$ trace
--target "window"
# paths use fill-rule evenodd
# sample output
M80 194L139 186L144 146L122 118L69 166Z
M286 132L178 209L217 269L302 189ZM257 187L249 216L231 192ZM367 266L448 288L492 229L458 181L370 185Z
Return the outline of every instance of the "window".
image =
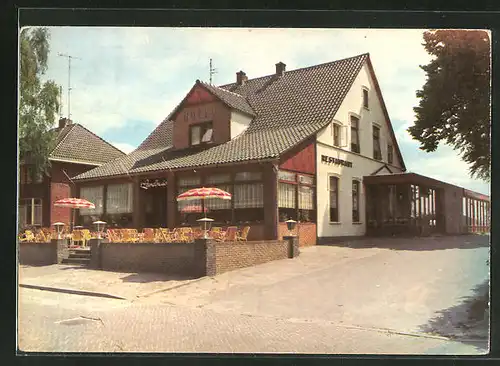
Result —
M179 195L191 189L201 187L201 177L192 175L194 176L187 176L178 178L178 187L177 194ZM177 202L177 208L180 213L185 207L193 205L194 206L202 206L202 202L201 199L196 199L198 200L180 201Z
M368 89L363 88L363 107L367 109L369 108L368 91Z
M244 184L234 184L234 193L233 197L234 203L234 218L236 222L258 222L264 220L263 195L263 183L246 183Z
M210 211L209 217L213 219L217 223L226 223L230 222L232 218L231 205L231 200L215 199L206 199L204 205ZM215 174L207 177L205 182L211 187L219 188L227 192L232 193L231 176L230 174Z
M378 160L382 160L380 141L380 128L377 126L373 126L373 158Z
M34 225L42 225L42 200L37 198L29 198L20 200L19 209L19 225L23 228L28 227Z
M338 222L339 220L338 203L338 184L339 178L334 176L330 176L329 179L329 198L330 210L329 214L330 222Z
M360 153L359 138L359 118L356 117L351 115L350 119L351 125L351 151L353 152Z
M393 148L392 144L388 144L387 149L387 155L388 163L391 164L393 163Z
M296 184L291 184L279 182L278 187L278 197L279 219L281 221L286 221L290 219L297 220L297 213L296 190Z
M360 184L360 181L354 180L353 179L352 184L352 221L355 222L360 222L359 207Z
M80 190L80 198L83 198L95 204L95 209L79 209L79 213L83 216L88 215L103 215L103 186L96 186L94 187L82 187Z
M127 183L123 184L112 184L108 185L107 191L106 206L106 214L115 214L132 213L133 209L133 188L132 183Z
M298 217L298 221L303 222L314 222L315 220L314 215L315 217L314 206L315 208L314 199L314 188L309 186L300 185L299 187L298 196L299 200L298 204L299 212Z
M340 147L340 134L341 128L339 124L334 123L332 126L333 130L333 145L338 147L339 145Z
M194 146L211 142L213 139L213 133L212 122L208 122L204 123L190 126L190 146Z

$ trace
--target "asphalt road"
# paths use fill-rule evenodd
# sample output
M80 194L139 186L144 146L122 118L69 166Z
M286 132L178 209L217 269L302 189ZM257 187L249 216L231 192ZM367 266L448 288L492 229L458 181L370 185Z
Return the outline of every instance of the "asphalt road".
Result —
M467 322L467 297L478 297L488 277L488 238L475 236L398 242L393 241L367 243L361 248L316 247L304 249L299 258L274 262L209 278L135 301L97 298L20 288L19 327L19 346L26 351L97 352L209 352L375 354L483 354L487 352L487 340L471 338L471 333L456 325ZM447 339L441 336L458 337L460 342Z

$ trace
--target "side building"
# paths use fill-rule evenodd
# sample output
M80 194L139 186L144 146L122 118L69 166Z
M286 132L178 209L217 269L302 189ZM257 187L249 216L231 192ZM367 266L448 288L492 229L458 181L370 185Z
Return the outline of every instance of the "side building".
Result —
M125 156L123 152L113 146L81 125L65 118L61 118L57 127L52 131L56 136L55 147L49 156L51 167L48 175L36 174L30 162L21 162L19 169L19 224L20 228L30 227L36 225L47 227L56 222L63 222L69 225L71 212L69 208L54 207L53 203L58 200L76 195L75 184L69 178L100 166L115 159Z

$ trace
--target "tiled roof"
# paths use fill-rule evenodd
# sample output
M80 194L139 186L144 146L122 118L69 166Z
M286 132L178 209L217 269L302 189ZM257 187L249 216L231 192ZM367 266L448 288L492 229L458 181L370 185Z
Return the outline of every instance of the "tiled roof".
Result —
M198 83L200 84L220 99L226 104L230 107L238 110L248 114L252 116L256 115L254 111L248 102L245 97L225 89L197 80Z
M81 125L76 123L71 123L60 129L54 129L54 132L58 133L56 140L56 145L50 156L51 159L59 159L78 162L85 162L99 164L103 164L125 155L123 152L93 133Z
M171 150L173 122L168 120L172 114L158 126L138 148L127 156L79 175L75 179L89 179L126 174L132 174L158 170L182 168L276 158L329 124L333 118L369 54L363 54L355 57L286 72L280 78L273 75L247 80L244 85L229 84L218 87L199 82L226 103L236 109L250 108L254 117L248 128L239 136L223 144L200 150L187 149L180 151Z

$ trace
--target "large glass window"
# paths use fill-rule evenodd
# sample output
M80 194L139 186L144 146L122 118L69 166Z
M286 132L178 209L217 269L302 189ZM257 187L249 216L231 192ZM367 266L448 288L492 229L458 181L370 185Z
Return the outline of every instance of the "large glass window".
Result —
M296 189L297 185L293 184L284 183L280 182L278 185L278 200L279 216L279 220L283 222L290 219L297 220L297 210L296 193Z
M298 206L299 210L298 217L298 221L303 222L314 222L315 211L314 198L314 188L309 186L300 185L298 189L299 189L298 194L299 199Z
M113 214L132 213L133 209L133 188L132 183L127 183L123 184L111 184L107 187L106 210L106 214Z
M205 206L210 212L209 216L213 219L215 223L230 223L232 218L231 207L231 200L215 199L209 199L205 200ZM217 188L221 189L227 192L232 193L232 185L230 184L231 178L230 174L214 174L216 175L211 175L206 178L206 185Z
M355 222L359 222L360 220L359 204L360 188L360 182L356 180L352 180L352 221Z
M351 115L350 117L351 127L351 151L358 153L360 153L359 136L359 119L356 117Z
M330 176L329 179L329 198L330 210L329 214L330 222L337 222L339 221L338 198L338 184L339 178L334 176Z
M377 126L373 126L373 157L374 159L381 160L382 158L380 140L380 128Z
M246 183L244 184L235 184L233 197L235 210L234 213L236 222L243 222L262 221L264 220L263 197L263 183Z
M80 209L79 211L81 216L90 215L99 215L103 214L103 194L104 188L101 184L101 186L87 187L81 187L80 192L80 197L87 200L91 202L95 205L95 209Z
M26 199L21 199L19 206L19 226L22 228L28 227L34 225L42 225L42 200L37 198L30 198Z

